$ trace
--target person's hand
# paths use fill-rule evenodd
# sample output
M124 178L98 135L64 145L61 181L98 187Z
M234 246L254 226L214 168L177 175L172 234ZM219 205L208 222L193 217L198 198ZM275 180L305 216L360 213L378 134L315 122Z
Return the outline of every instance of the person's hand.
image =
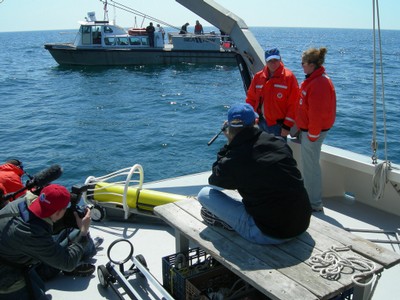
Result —
M226 138L228 138L229 134L229 128L228 121L225 121L222 126L222 130Z
M283 128L281 130L281 136L283 137L287 137L290 132L290 131Z
M86 209L86 210L85 214L83 218L80 218L77 212L75 211L74 210L74 214L78 228L80 229L81 233L82 236L86 236L88 233L91 222L90 213L90 209Z

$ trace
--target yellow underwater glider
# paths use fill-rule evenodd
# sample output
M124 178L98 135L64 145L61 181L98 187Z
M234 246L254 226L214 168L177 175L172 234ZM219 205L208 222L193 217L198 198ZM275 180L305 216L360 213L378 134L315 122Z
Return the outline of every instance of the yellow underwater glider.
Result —
M153 190L142 189L144 174L141 164L136 164L131 167L122 169L100 177L91 176L86 179L85 184L88 188L82 195L84 203L92 207L91 212L91 217L93 221L100 221L107 215L119 215L122 211L124 214L124 219L128 219L132 214L138 214L150 216L156 216L153 212L153 207L190 198L189 196L181 195Z

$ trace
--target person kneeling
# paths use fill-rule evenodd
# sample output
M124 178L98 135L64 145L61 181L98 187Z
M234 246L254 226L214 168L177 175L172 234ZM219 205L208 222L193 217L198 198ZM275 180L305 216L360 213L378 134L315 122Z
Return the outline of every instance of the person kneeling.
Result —
M6 205L0 212L0 299L47 299L44 284L33 267L39 263L45 263L51 267L71 272L79 265L88 241L88 235L90 224L90 213L88 209L82 219L74 212L77 225L80 230L79 237L65 248L53 239L53 224L63 217L70 202L70 193L65 187L55 184L51 184L43 188L39 196L30 204L26 197L20 198Z

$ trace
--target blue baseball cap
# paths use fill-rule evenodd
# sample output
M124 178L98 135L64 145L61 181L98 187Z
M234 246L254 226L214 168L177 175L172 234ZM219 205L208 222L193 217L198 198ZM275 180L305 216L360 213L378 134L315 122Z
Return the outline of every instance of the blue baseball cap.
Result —
M258 118L258 114L256 113L251 105L247 103L242 103L240 104L236 104L231 107L228 111L228 122L229 126L234 127L244 127L253 125L255 122L256 118Z
M281 60L280 51L276 48L271 48L273 49L266 50L265 53L265 59L267 63L269 60L276 59Z

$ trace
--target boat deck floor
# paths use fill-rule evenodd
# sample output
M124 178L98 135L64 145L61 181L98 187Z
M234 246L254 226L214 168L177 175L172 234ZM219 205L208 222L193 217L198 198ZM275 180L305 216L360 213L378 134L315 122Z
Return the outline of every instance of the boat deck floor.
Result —
M140 254L144 256L149 270L158 281L162 284L162 258L175 253L175 241L173 229L157 218L138 215L133 215L127 220L123 220L122 213L120 219L109 219L99 222L92 222L91 231L92 237L102 236L104 241L93 261L96 266L104 265L109 262L107 251L110 244L114 241L121 238L130 240L134 247L134 256ZM367 232L352 232L367 239L378 240L380 245L400 253L399 234L399 224L398 217L350 200L334 198L324 199L325 213L313 213L319 218L341 227L366 231ZM100 285L96 271L91 277L72 277L61 274L46 283L49 295L58 300L83 299L121 299L111 288L104 288ZM188 195L196 195L201 188L206 185L209 172L206 172L144 184L144 188L172 193ZM395 294L400 295L400 286L398 282L400 275L400 264L383 272L375 291L372 299L395 299ZM147 284L144 278L134 275L127 279L143 299L162 299L157 291L146 289ZM110 254L114 260L120 260L128 256L129 250L124 242L114 247ZM129 261L124 265L125 270L131 266L133 262ZM120 293L124 294L123 288L119 288ZM122 299L130 299L127 295Z

